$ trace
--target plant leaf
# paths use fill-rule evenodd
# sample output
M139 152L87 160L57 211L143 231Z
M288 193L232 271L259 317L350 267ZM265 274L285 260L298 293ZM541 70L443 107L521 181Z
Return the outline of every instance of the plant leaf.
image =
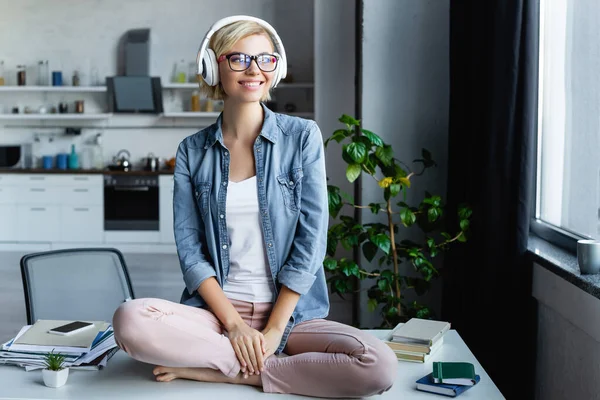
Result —
M368 301L368 309L370 312L374 312L376 310L378 303L376 299L372 298L371 297Z
M461 230L468 230L470 223L471 222L467 219L464 219L460 221L460 226Z
M414 224L416 220L416 216L410 209L406 208L404 208L400 213L400 215L402 222L404 226L408 227Z
M433 222L437 220L440 215L440 211L439 208L435 207L431 207L428 211L428 220L431 222Z
M362 246L362 250L365 257L369 262L371 262L375 256L377 252L378 248L374 243L367 241Z
M377 147L376 151L376 155L379 160L386 166L388 166L391 164L393 156L393 152L391 146L389 145L385 145L383 146Z
M382 280L378 280L377 284L380 290L384 292L388 290L389 285L387 281L388 280L386 280L380 279Z
M371 238L371 242L372 242L380 248L385 254L389 254L391 243L390 239L387 234L381 233L376 235Z
M323 262L324 268L329 271L335 271L335 270L337 267L337 260L330 258L326 258Z
M384 144L381 138L376 134L372 132L365 129L361 129L362 133L367 137L372 144L379 147L384 145Z
M349 182L353 182L360 176L361 170L361 166L358 164L349 164L346 170L346 176Z
M393 197L397 195L400 191L400 184L394 183L389 186L391 196ZM404 179L403 177L402 179Z
M377 203L370 203L369 205L372 213L374 214L378 214L378 213L381 209L381 204Z
M337 129L339 130L335 130L333 134L327 139L325 143L326 148L329 142L329 141L334 140L338 143L339 143L345 139L351 132L348 131L344 129Z
M346 263L342 269L342 272L347 276L352 276L360 277L359 269L358 265L354 262L350 262Z
M355 162L359 164L363 162L367 154L367 150L364 144L359 142L352 142L344 149L348 154Z
M349 115L343 114L339 119L339 121L345 124L350 125L359 126L360 124L359 120L357 120Z

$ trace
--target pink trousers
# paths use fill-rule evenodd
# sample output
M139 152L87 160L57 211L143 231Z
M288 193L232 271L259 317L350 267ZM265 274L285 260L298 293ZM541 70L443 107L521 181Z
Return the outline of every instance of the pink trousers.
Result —
M297 324L290 334L284 351L285 355L273 355L265 360L264 371L260 374L264 392L289 393L319 397L362 397L382 393L390 389L396 377L398 362L392 350L380 340L368 333L347 325L323 319L317 319ZM113 324L116 343L133 358L142 362L170 367L192 367L217 369L229 377L236 377L240 372L240 365L222 324L210 310L188 306L160 299L146 298L123 303L114 314ZM230 300L244 321L250 326L260 331L266 326L273 303L252 303L235 300Z

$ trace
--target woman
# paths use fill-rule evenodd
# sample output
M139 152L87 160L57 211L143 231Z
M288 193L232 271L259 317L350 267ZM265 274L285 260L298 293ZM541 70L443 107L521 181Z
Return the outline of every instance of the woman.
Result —
M391 387L396 376L397 360L391 350L380 340L355 328L325 319L329 310L328 292L322 264L325 253L328 216L325 164L322 136L315 122L274 113L260 103L269 99L269 91L285 74L285 51L277 34L267 22L250 17L230 17L216 23L207 34L200 49L198 60L203 89L210 98L224 100L224 109L216 123L187 138L180 144L176 158L174 204L175 239L186 288L180 304L158 299L139 299L125 303L116 311L113 322L117 344L136 360L159 365L153 370L157 380L165 382L178 378L259 386L266 392L290 393L322 397L361 397L385 392Z

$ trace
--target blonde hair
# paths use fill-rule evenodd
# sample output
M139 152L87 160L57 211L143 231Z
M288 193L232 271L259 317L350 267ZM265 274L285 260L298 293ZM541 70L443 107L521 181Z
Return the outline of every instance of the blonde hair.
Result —
M211 38L208 47L214 51L217 58L231 50L238 41L253 35L262 35L268 38L275 52L276 50L273 40L269 32L266 28L255 22L249 21L236 21L221 28L214 33ZM221 100L226 98L226 94L224 91L220 82L215 86L209 86L199 74L198 76L201 92L205 94L208 98L215 100ZM261 101L267 101L271 99L270 90L261 98Z

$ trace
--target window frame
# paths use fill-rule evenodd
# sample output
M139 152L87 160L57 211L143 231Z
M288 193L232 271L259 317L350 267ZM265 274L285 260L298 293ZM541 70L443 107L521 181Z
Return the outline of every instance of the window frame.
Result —
M541 203L541 195L540 191L541 187L541 141L542 135L541 126L543 94L543 53L544 39L543 35L544 29L544 16L546 0L540 0L538 11L539 11L537 64L535 79L537 83L537 92L534 102L534 106L537 111L537 117L535 121L534 160L536 178L532 180L532 194L531 207L530 232L549 242L570 252L576 255L577 245L577 241L581 239L593 239L549 223L539 218L538 213Z

